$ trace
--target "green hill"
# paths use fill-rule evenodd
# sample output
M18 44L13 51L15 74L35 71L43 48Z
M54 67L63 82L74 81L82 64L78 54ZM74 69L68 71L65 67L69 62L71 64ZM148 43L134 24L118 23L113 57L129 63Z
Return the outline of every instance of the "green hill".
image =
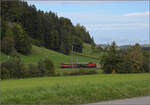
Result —
M91 48L91 45L86 43L85 44L84 42L83 47L84 45L83 52L82 54L93 57L98 59L102 56L104 52L103 52L98 49L94 49L94 52Z
M61 53L59 53L55 51L47 49L43 47L38 47L34 45L33 44L31 54L27 56L26 56L20 54L20 56L24 63L28 64L33 63L31 64L36 64L40 59L44 59L46 57L50 58L54 63L57 66L55 67L59 67L60 65L60 63L65 62L72 62L72 56L74 60L75 63L77 59L76 58L78 57L78 62L94 62L98 63L98 60L87 57L81 56L74 55L76 54L70 55L72 54L68 55L65 55ZM3 53L2 53L0 58L2 62L3 61L4 61L10 58L12 58L8 56ZM85 51L87 48L86 46Z

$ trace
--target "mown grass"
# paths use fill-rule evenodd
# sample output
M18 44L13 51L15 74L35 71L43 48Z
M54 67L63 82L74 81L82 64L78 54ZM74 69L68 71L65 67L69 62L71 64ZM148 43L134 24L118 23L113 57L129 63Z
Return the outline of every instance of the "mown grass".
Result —
M98 102L102 101L109 100L139 96L145 96L149 95L150 87L149 82L150 82L149 78L150 74L98 74L96 75L72 76L58 77L54 77L32 78L25 79L11 80L2 80L1 83L1 100L2 104L80 104Z
M25 64L32 64L30 63L34 64L38 64L37 63L40 59L44 59L46 57L50 58L54 63L57 68L60 67L61 63L64 62L72 62L72 55L68 55L68 56L61 53L59 53L55 51L47 49L43 47L38 47L33 45L32 47L32 51L30 52L33 52L29 55L28 56L20 55L20 57ZM86 57L80 56L78 56L78 62L95 62L95 63L99 62L98 60ZM4 61L12 57L9 57L6 55L2 53L0 57L1 57L1 61ZM73 55L74 61L75 63L76 61L77 56L75 55Z

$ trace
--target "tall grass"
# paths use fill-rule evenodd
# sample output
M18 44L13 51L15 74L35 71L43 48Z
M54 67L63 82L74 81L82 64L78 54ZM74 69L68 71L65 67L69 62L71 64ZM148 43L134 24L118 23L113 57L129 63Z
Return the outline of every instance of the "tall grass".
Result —
M2 80L1 83L1 100L2 104L80 104L96 102L102 101L109 100L139 96L144 96L149 95L150 87L149 82L150 82L149 78L150 74L98 74L96 75L72 76L58 77L54 77L32 78L25 79L11 80Z

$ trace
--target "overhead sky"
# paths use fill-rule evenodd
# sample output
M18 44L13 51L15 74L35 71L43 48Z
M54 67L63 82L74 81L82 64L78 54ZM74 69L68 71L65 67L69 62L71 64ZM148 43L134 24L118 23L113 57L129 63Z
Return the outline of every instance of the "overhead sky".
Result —
M97 1L37 1L31 0L33 1L26 1L31 5L35 5L37 9L38 9L42 10L46 12L51 11L55 13L60 17L62 16L70 19L75 26L78 23L85 26L90 35L94 37L95 42L98 44L105 44L110 43L115 40L118 45L134 44L137 43L144 44L148 44L149 42L149 1Z

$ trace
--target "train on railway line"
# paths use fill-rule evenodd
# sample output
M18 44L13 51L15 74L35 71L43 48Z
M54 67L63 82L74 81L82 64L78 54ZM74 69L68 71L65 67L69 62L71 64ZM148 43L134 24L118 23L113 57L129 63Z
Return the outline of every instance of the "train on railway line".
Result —
M61 63L61 68L96 68L96 63L90 62L78 62L74 63Z

